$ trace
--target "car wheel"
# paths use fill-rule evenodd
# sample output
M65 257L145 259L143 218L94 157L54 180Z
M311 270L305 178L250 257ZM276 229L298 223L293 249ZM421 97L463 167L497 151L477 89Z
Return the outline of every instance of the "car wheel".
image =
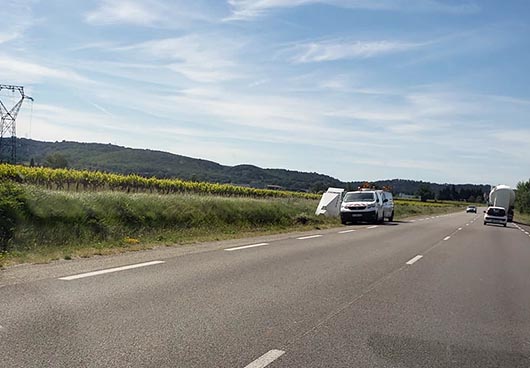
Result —
M484 222L484 226L485 225L488 223Z
M390 222L392 222L394 219L394 211L392 211L391 215L388 220Z
M504 224L504 227L507 227L507 224Z

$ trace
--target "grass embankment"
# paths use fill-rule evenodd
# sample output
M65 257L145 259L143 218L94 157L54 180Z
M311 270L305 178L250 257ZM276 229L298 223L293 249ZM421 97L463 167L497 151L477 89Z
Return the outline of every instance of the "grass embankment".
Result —
M461 202L425 202L405 200L395 200L395 218L399 220L399 219L407 217L416 216L438 214L444 214L453 212L464 209L468 205Z
M166 194L128 193L107 191L91 192L73 192L44 189L36 186L7 183L0 183L0 216L2 220L0 228L0 250L2 245L7 250L0 254L0 266L25 262L38 263L58 259L67 259L145 249L159 246L238 238L265 234L339 226L339 219L313 215L319 200L299 198L265 198L227 197L193 194ZM396 219L417 215L452 212L462 207L451 204L396 201Z
M530 214L524 213L524 214L518 211L516 211L514 217L514 221L516 222L530 226Z
M0 258L0 265L25 262L43 262L51 260L150 248L154 245L170 245L232 238L277 232L330 227L338 225L338 220L313 215L319 201L300 198L253 198L190 194L165 194L129 193L105 191L99 192L74 192L49 190L38 187L8 183L9 191L3 198L11 198L5 206L11 212L5 216L12 220L5 228L4 244L8 250Z

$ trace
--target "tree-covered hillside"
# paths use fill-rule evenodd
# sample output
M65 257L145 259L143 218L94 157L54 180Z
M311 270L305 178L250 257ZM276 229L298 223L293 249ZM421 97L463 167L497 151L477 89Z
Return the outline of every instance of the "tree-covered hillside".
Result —
M337 187L353 190L363 184L363 180L352 182L344 182L327 175L281 169L265 169L250 165L225 166L211 161L193 158L161 151L128 148L109 144L70 142L45 142L21 138L17 140L17 153L18 163L57 167L67 166L71 168L97 170L125 174L136 174L148 177L169 178L220 183L228 183L259 188L270 186L278 186L289 190L317 192L324 191L329 187ZM380 187L389 186L393 188L394 193L416 194L422 185L427 185L436 197L441 199L464 200L479 197L481 193L489 193L490 185L457 184L438 184L412 180L393 179L376 181L374 184Z

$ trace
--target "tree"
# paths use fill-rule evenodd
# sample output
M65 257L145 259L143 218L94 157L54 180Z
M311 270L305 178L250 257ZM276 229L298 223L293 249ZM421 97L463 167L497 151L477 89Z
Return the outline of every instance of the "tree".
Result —
M68 162L65 156L61 154L56 152L56 153L49 154L45 159L44 162L44 166L50 167L53 168L67 168L68 166Z
M434 199L435 198L435 194L434 193L431 189L429 185L425 184L421 184L416 194L420 197L422 202L424 202L430 199Z
M526 182L519 182L517 186L516 199L515 205L516 209L522 213L530 213L530 180Z

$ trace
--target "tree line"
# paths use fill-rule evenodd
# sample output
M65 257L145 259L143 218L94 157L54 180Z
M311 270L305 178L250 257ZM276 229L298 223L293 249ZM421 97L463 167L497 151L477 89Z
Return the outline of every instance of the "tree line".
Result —
M462 187L458 188L454 185L448 185L444 187L437 193L427 184L422 184L420 186L415 194L420 197L422 201L431 200L439 200L464 201L474 203L481 203L485 202L485 192L480 187L470 188Z
M530 214L530 180L525 182L523 181L518 183L517 188L516 195L516 199L515 206L518 211L525 214Z

